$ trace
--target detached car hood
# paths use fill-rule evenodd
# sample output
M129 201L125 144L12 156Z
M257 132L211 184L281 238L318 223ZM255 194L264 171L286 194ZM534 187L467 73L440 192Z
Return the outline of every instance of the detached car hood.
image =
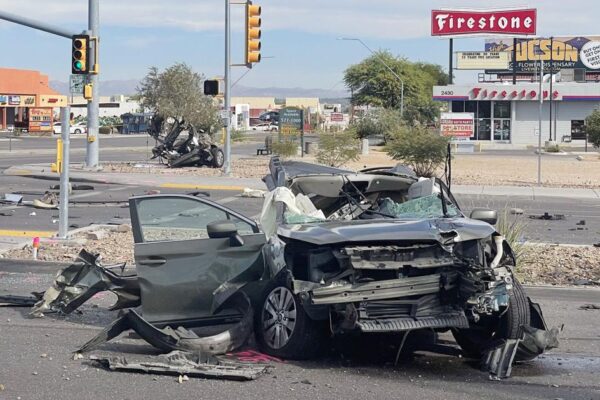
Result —
M433 241L442 242L457 234L455 241L482 239L493 234L496 230L487 223L462 217L460 218L447 218L408 220L380 220L332 221L328 222L308 224L282 225L278 228L278 235L282 237L314 244L336 244L348 242L393 241Z

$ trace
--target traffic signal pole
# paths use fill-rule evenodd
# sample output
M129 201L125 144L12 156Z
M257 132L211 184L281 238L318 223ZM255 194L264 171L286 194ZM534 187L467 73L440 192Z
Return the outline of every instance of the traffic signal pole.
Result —
M87 140L85 164L87 168L95 169L99 167L99 76L96 69L96 73L88 75L89 82L92 86L92 99L88 101L87 110ZM99 0L89 0L88 13L88 34L95 38L93 51L90 52L90 64L94 70L99 61L96 58L97 51L96 50L99 45Z
M39 21L9 13L0 10L0 19L39 30L59 36L64 37L70 39L78 33L69 31L60 27L55 26Z
M225 60L224 83L224 107L227 116L225 129L226 129L224 148L225 149L224 160L223 173L227 176L231 175L231 47L231 32L230 25L231 21L230 8L230 0L225 0Z

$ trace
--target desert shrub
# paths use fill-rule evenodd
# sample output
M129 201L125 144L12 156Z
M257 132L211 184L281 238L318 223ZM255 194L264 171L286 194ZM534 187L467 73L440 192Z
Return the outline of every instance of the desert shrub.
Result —
M399 111L394 109L379 109L381 110L374 111L366 115L354 124L355 133L358 138L366 138L372 136L382 136L385 142L387 142L393 134L399 130L404 124Z
M289 136L280 138L278 141L277 139L273 140L272 147L273 153L283 158L287 158L295 156L298 154L298 150L299 142L295 137Z
M522 215L512 215L507 207L503 210L499 212L498 221L496 225L497 231L504 236L509 245L512 249L518 264L527 254L527 246L524 239L524 234L527 224Z
M386 146L386 151L388 155L394 159L402 162L412 168L418 176L430 177L434 176L435 172L445 161L447 154L447 150L448 138L432 132L421 126L408 127L406 126L398 130L392 137L390 141Z
M339 167L350 161L355 161L359 159L360 151L360 141L356 137L356 133L354 129L336 133L321 133L319 141L319 149L316 155L317 162L326 165L334 167Z
M588 140L595 148L600 148L600 110L596 110L586 118L585 125L586 132L588 136Z

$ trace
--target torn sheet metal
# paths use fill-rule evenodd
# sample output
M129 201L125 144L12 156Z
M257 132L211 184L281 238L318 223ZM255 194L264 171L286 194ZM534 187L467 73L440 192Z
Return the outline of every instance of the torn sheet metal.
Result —
M34 305L30 314L36 316L41 316L45 312L59 312L67 314L76 309L96 294L103 291L112 291L117 297L117 302L109 308L112 310L140 306L140 290L137 275L119 275L112 269L123 269L125 264L110 267L101 265L98 260L99 256L91 254L85 250L81 250L75 263L59 271L52 285L44 294L41 300Z
M82 346L77 352L83 353L111 340L130 329L136 332L140 337L153 346L164 351L170 351L179 350L195 352L201 352L205 354L224 354L238 348L244 344L252 332L253 326L253 313L249 298L243 292L238 292L228 301L228 305L238 310L243 316L241 320L232 327L216 335L204 337L200 337L191 330L181 327L174 329L168 326L163 329L159 329L145 320L133 310L129 310L122 316L105 328L102 332Z
M514 360L520 341L519 339L507 339L502 341L496 346L491 348L483 355L481 369L490 373L490 379L496 380L503 379L510 377L512 369L512 364Z
M133 372L141 372L157 374L178 375L184 375L195 377L232 380L240 381L257 379L261 375L267 372L267 366L254 365L232 362L223 361L211 356L208 356L202 353L194 353L178 351L174 351L168 354L151 357L151 361L139 361L135 362L129 361L124 357L107 357L91 356L90 359L99 364L111 370Z

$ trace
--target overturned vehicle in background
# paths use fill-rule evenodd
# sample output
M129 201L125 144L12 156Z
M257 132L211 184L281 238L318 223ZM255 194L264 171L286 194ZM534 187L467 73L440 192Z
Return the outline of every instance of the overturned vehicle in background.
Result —
M192 124L173 118L165 118L157 114L152 117L152 122L148 129L148 134L157 141L157 145L152 149L153 159L157 158L162 162L166 162L169 167L174 167L206 166L214 168L222 168L224 161L224 155L222 150L213 141L210 135L196 128Z
M547 328L539 306L528 298L512 272L517 262L508 243L495 229L496 211L475 208L466 218L445 182L435 178L420 178L403 166L354 172L293 161L283 163L274 156L264 181L269 188L258 223L205 197L166 194L132 197L130 207L135 248L136 276L121 276L98 265L96 259L85 256L81 274L71 268L59 275L54 286L37 306L37 310L71 310L101 290L115 291L119 300L113 308L142 307L125 313L108 328L81 348L84 352L130 328L161 350L197 350L210 353L230 351L241 345L254 330L259 348L269 355L285 358L306 358L314 356L326 337L349 331L375 332L408 332L424 329L451 331L466 356L481 358L487 370L499 377L509 376L512 361L528 360L557 345L558 330ZM227 324L230 329L215 336L204 336L196 330Z

